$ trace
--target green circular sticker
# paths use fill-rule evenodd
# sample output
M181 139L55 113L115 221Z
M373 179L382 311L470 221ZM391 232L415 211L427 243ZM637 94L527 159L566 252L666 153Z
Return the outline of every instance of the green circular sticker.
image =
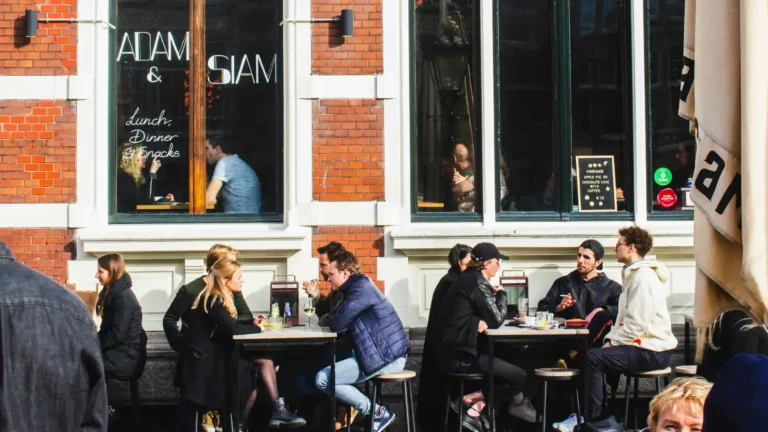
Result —
M672 174L669 169L665 167L661 167L656 170L654 174L654 180L657 185L662 186L666 186L670 184L672 180Z

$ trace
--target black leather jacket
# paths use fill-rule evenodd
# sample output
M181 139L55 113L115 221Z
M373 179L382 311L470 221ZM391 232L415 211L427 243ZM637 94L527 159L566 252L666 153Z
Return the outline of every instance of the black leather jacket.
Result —
M478 344L478 327L480 321L484 321L491 330L502 326L507 315L507 293L502 290L495 294L490 284L479 270L466 270L450 288L443 303L438 320L438 325L443 329L442 352L462 351L476 357Z

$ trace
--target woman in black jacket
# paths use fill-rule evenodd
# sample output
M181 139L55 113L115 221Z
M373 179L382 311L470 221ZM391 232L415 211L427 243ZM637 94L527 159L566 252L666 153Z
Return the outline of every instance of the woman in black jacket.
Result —
M237 312L232 293L242 291L242 275L239 263L228 259L220 259L211 266L206 286L195 299L188 317L188 326L184 334L184 345L182 349L183 365L180 382L180 392L187 402L187 417L184 422L187 429L192 430L200 425L202 415L211 410L215 410L219 412L223 428L228 431L236 431L232 415L231 386L233 376L240 376L231 373L232 367L239 364L239 357L232 335L258 333L263 330L262 324L263 316L250 320L237 320ZM288 411L280 397L275 403L269 425L278 427L282 426L299 427L304 426L305 421Z
M440 312L438 323L443 332L442 344L439 361L441 370L446 373L488 373L490 360L486 352L487 347L485 343L481 346L479 338L488 328L496 329L502 326L507 314L507 295L503 289L491 286L489 280L499 271L501 259L508 260L507 256L501 254L494 244L481 242L472 249L472 260L467 268L448 291ZM499 401L510 399L509 414L535 424L536 412L529 400L523 396L522 387L526 378L525 370L495 357L494 362L494 375L500 378L496 393ZM471 405L465 417L465 426L479 431L479 413L485 408L484 395L488 391L487 386L479 396L464 399L465 404Z
M697 331L697 347L696 360L698 365L696 374L711 382L715 382L718 372L734 357L739 354L757 354L768 355L768 334L762 326L756 325L752 319L743 310L733 310L724 313L709 327Z
M105 375L109 378L129 379L134 375L143 372L137 370L137 366L144 367L140 362L140 358L146 358L146 335L142 327L142 310L136 297L131 288L132 284L130 276L126 273L124 259L118 254L109 254L98 258L98 270L96 277L104 287L99 294L96 307L96 312L102 319L98 335L101 346Z
M118 150L117 197L117 213L133 213L137 211L137 205L154 203L153 195L157 192L156 181L158 169L163 165L157 157L153 158L149 171L150 178L148 182L143 174L147 163L147 156L146 149L140 144L134 144L127 142L121 145ZM164 197L170 201L174 200L173 194L168 194Z
M444 419L444 401L433 396L444 391L445 374L438 368L439 350L442 339L442 330L438 325L438 316L446 294L451 286L466 268L471 259L471 249L468 245L457 244L450 250L448 258L450 268L437 285L433 293L423 351L419 385L417 423L425 431L442 431L443 426L435 422L435 418Z

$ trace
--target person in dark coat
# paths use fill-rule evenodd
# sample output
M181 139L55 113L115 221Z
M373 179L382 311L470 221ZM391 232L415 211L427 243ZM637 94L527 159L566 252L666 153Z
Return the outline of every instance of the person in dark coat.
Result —
M327 394L334 392L336 397L343 403L353 407L365 416L374 415L374 432L382 431L394 421L395 415L382 406L371 406L370 399L354 385L379 375L401 372L405 366L406 356L409 350L409 340L397 313L392 305L367 276L361 273L356 258L349 251L342 251L330 258L329 281L334 291L341 291L345 298L329 316L329 327L332 332L348 335L354 347L354 355L335 364L336 382L331 382L330 366L323 369L316 375L316 385L319 390Z
M503 325L507 314L507 295L503 288L492 286L489 281L500 269L500 260L508 260L508 257L500 253L494 244L488 243L480 243L472 249L472 260L467 268L449 289L440 311L438 325L443 331L442 344L440 351L440 368L445 373L485 373L489 371L490 359L487 353L487 340L481 340L480 336L488 329L497 329ZM510 400L509 414L531 423L536 421L536 412L528 399L523 396L522 389L527 376L524 370L501 359L494 358L494 373L499 379L495 391L499 401ZM480 424L480 415L485 407L485 397L488 393L487 383L481 394L463 400L467 407L464 426L472 430L480 430L484 425ZM433 420L442 423L443 418Z
M142 309L132 289L132 282L130 276L125 270L125 264L123 258L118 254L108 254L98 258L98 270L96 276L104 288L99 293L95 312L103 319L98 334L102 352L105 373L108 378L130 379L135 373L140 374L137 368L140 358L146 355L147 336L142 326Z
M539 302L537 311L554 313L556 317L567 319L589 319L588 328L590 332L590 346L601 346L603 337L608 332L615 321L618 313L618 304L622 289L621 285L609 278L601 271L603 267L604 247L596 240L586 240L580 246L577 253L577 269L567 275L556 279L546 296ZM587 346L582 342L562 346L563 358L567 354L569 360L574 360L579 353L586 352ZM559 367L566 367L567 363L563 360L558 360Z
M739 310L733 310L724 313L709 327L699 331L697 337L697 374L711 382L715 381L720 370L734 357L739 354L759 354L768 356L768 332L761 326L756 325L746 312Z
M41 432L68 431L107 432L108 421L106 384L99 341L92 316L81 299L51 278L16 261L8 245L0 240L0 366L0 431L28 431Z
M232 386L232 376L240 376L231 372L233 366L239 365L239 355L232 335L259 333L263 330L262 323L264 316L253 319L237 320L238 314L234 301L233 293L242 291L242 275L239 263L228 259L219 259L211 267L207 279L207 284L194 301L188 316L188 326L184 334L184 343L181 354L183 365L180 382L180 392L187 406L185 422L185 427L191 429L200 426L201 416L211 410L219 411L222 427L229 431L237 430L234 424L232 402L230 397ZM274 403L270 426L275 427L301 427L307 423L289 411L280 397Z
M443 332L438 325L438 316L446 294L451 286L466 268L471 259L471 247L461 244L456 244L450 251L448 257L450 268L447 273L441 278L434 291L432 297L423 351L421 369L419 375L419 388L416 418L418 425L425 431L442 432L443 426L434 421L437 418L445 418L444 401L440 398L436 398L435 394L445 391L445 374L438 368L439 350L441 344Z

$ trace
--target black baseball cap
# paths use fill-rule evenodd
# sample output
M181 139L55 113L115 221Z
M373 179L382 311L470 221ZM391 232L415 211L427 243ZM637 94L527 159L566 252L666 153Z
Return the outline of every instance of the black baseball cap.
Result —
M483 242L478 244L473 248L471 252L475 259L475 261L481 262L490 260L495 258L501 260L509 260L509 257L500 253L497 247L491 243Z

